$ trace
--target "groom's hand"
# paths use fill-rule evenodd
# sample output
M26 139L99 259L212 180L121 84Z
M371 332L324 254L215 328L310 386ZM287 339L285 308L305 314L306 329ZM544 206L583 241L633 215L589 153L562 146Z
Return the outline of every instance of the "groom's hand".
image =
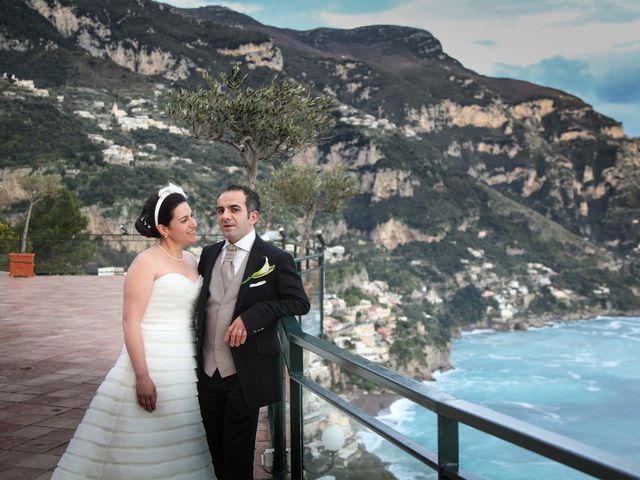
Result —
M243 322L239 315L229 326L226 331L224 338L224 341L229 343L230 347L236 347L241 345L245 343L247 336L247 332Z
M136 378L136 390L138 403L146 410L150 412L154 411L156 407L157 393L155 385L149 376Z

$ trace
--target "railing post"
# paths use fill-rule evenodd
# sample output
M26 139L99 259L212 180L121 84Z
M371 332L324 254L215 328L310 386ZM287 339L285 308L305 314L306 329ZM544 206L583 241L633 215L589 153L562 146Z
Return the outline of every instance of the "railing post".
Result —
M320 272L320 284L319 301L320 323L319 327L320 337L324 332L323 326L324 316L324 302L325 276L325 264L324 249L318 259Z
M291 479L296 480L303 478L303 427L302 386L290 378L290 426L291 430L290 434L291 442ZM303 369L303 351L300 346L290 343L290 351L289 366L292 372L302 373Z
M269 407L269 412L272 416L273 422L273 429L272 446L274 449L273 477L277 479L287 479L287 463L286 440L286 409L285 386L285 368L282 354L278 361L279 375L279 386L282 400L278 403L274 404Z
M448 478L444 473L445 470L449 472L457 473L459 468L459 437L458 422L445 417L439 414L438 419L438 464L439 468L438 473L438 479L441 480Z

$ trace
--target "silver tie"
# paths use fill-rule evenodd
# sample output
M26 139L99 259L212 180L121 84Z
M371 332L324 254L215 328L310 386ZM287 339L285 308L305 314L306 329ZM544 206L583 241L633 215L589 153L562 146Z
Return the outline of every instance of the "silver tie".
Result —
M237 248L234 244L229 244L226 249L226 251L221 267L221 272L223 288L226 293L228 287L232 282L235 275L234 260Z

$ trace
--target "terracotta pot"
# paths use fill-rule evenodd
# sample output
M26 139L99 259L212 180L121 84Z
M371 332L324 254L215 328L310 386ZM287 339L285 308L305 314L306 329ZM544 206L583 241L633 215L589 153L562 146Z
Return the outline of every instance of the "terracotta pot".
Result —
M9 253L9 275L12 277L29 277L34 276L34 263L35 253Z

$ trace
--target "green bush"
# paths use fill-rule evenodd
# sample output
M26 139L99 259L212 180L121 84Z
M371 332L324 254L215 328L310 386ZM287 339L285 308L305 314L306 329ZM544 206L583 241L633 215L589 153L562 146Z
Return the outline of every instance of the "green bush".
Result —
M88 226L88 219L81 214L79 201L75 194L66 189L62 189L51 201L41 202L34 206L30 229L30 238L33 251L36 255L35 272L58 273L74 272L91 259L95 251L95 246L90 240L83 240L77 236Z

